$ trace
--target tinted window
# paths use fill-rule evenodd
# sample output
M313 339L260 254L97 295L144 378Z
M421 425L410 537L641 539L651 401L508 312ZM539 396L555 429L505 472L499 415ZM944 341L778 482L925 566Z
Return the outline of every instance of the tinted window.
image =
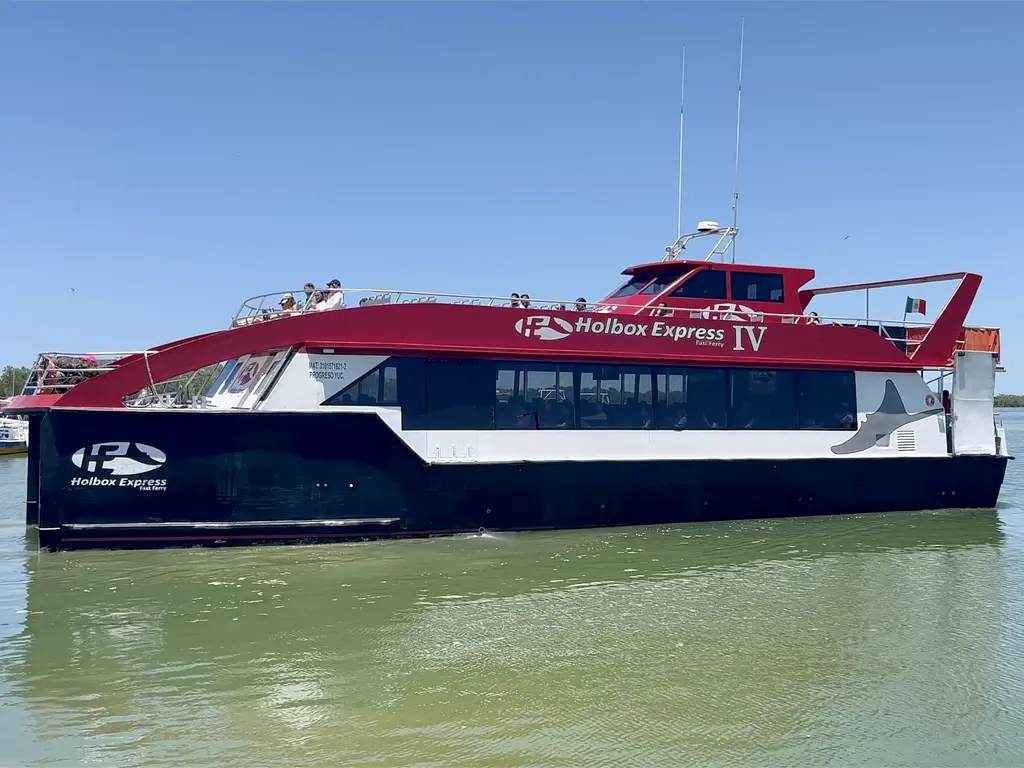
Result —
M720 270L706 269L700 269L693 274L670 295L674 297L683 298L693 298L715 300L726 300L726 273Z
M634 276L624 285L607 298L622 298L634 295L652 279L648 276Z
M674 272L661 275L657 277L648 285L641 290L639 294L646 295L655 295L663 291L682 276L685 272Z
M398 405L397 376L397 362L390 358L382 364L364 375L326 400L323 404L331 406L360 405Z
M488 361L483 360L452 358L427 358L426 363L426 428L435 430L480 429L494 429L493 365Z
M581 365L579 377L579 427L585 429L597 428L604 429L637 429L653 427L652 397L653 393L651 372L649 368L629 366L603 366Z
M575 427L575 397L573 381L573 366L536 363L498 363L494 382L494 394L496 402L496 427L503 429L569 429Z
M791 371L755 370L736 369L731 372L731 396L728 423L730 429L785 430L797 428L795 374Z
M215 396L221 388L229 379L234 374L237 363L237 359L224 363L220 373L216 379L207 391L206 396ZM36 373L33 370L33 382Z
M674 368L660 369L657 379L657 395L656 424L658 429L725 429L727 418L727 372L717 369L694 369Z
M797 373L797 384L799 424L800 429L855 429L857 425L856 390L855 376L853 372L827 371L802 371Z
M731 292L733 301L783 302L784 298L783 285L783 278L781 274L765 273L733 272L731 276Z

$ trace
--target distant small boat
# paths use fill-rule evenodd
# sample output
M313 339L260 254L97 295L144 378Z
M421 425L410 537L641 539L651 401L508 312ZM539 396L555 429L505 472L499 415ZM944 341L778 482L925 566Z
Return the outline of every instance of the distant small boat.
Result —
M29 433L28 422L24 419L0 416L0 455L23 454L28 453L28 441ZM0 400L0 409L10 401Z

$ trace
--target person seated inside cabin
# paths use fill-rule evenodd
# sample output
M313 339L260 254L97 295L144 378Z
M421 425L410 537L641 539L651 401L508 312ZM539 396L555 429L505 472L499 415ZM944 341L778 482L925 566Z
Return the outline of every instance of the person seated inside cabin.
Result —
M672 428L677 430L686 428L688 423L686 408L680 405L676 407L675 411L672 416L673 419L672 424Z
M660 302L652 311L652 316L672 317L674 315L674 311L668 308L667 304L664 302Z
M340 281L336 279L332 279L328 284L324 292L327 298L317 304L317 311L327 311L342 307L344 307L344 295L342 290Z
M575 301L574 311L581 312L587 311L587 302L585 298L580 297Z
M315 285L311 282L307 282L304 286L305 299L303 304L303 308L308 311L316 311L316 300L315 296L316 292Z
M556 427L564 429L572 428L574 420L574 416L572 406L564 402L557 404L554 408L554 422Z

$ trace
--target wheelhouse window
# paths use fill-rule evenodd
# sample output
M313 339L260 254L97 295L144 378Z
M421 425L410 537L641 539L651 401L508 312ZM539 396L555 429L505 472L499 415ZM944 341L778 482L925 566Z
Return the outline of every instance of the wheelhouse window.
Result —
M688 429L692 430L725 429L727 421L727 389L728 379L727 372L721 369L679 368L660 369L657 378L657 390L658 400L656 412L658 429Z
M641 291L651 280L650 276L634 276L625 284L606 298L613 299L617 299L630 297Z
M731 392L728 424L730 429L789 430L797 428L798 423L794 372L782 370L762 370L734 369L731 373Z
M645 287L639 293L642 295L655 295L659 294L668 288L673 283L685 274L685 272L673 272L669 273L665 273L656 277Z
M733 301L784 302L783 278L782 274L774 273L731 272L731 293Z
M856 388L855 374L849 371L800 371L797 376L797 402L800 429L855 429L857 425Z
M698 270L687 279L670 295L674 298L687 298L713 300L725 300L727 296L726 291L726 271L703 268Z

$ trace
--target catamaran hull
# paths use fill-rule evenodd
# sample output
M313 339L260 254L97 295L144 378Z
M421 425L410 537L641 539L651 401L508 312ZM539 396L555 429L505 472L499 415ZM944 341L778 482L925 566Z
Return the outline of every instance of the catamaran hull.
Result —
M37 509L40 546L51 549L192 546L429 536L493 530L531 530L684 523L700 521L961 508L994 508L1006 467L1006 456L697 460L643 460L482 463L426 463L374 414L73 410L48 411L39 427L39 465Z

